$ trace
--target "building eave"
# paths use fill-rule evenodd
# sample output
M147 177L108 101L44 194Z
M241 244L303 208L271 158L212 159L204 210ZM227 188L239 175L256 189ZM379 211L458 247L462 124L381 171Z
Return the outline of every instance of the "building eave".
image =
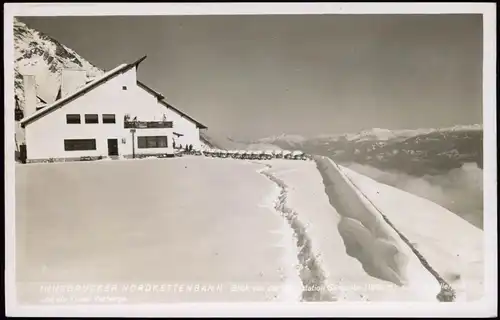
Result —
M159 100L163 100L165 97L160 93L156 91L142 82L138 80L137 81L137 85L141 88L153 95Z
M173 110L180 115L188 119L192 122L195 123L197 128L200 129L205 129L209 128L207 127L201 123L175 107L163 100L160 100L159 102L168 108L169 108Z

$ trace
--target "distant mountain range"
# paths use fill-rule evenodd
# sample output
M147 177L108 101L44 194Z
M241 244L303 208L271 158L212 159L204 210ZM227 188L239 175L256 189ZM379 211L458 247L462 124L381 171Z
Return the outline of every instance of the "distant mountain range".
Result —
M483 129L481 124L474 125L460 125L448 128L432 129L400 130L392 130L376 128L355 133L328 135L322 135L311 138L307 138L296 135L281 135L260 139L252 143L262 143L275 145L285 149L301 150L308 153L328 156L340 163L354 162L369 165L384 170L398 170L412 175L419 176L430 174L438 174L452 169L461 167L464 163L476 163L481 169L483 162L483 153L482 149L483 137Z
M254 142L240 141L222 134L213 132L209 130L206 132L201 132L200 134L201 138L205 145L211 148L217 149L232 150L277 150L282 149L278 146L270 143L262 142Z

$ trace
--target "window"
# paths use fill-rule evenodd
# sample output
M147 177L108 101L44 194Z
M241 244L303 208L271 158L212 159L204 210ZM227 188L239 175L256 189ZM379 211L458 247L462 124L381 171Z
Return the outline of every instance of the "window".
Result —
M101 122L106 123L114 123L112 124L116 123L115 116L114 114L104 114L102 115L103 121Z
M79 124L81 123L81 119L79 114L67 114L66 117L67 124Z
M127 86L122 86L122 90L127 90Z
M64 142L65 151L77 151L92 150L96 150L96 139L65 139Z
M96 114L85 114L85 123L88 124L97 124L98 122L98 115Z
M138 139L138 148L147 148L146 143L147 145L147 139L148 137L139 136Z
M144 149L147 148L164 148L168 147L168 140L167 136L139 136L138 139L138 148Z
M167 148L168 146L168 140L167 136L159 136L161 137L157 137L157 146L160 148Z

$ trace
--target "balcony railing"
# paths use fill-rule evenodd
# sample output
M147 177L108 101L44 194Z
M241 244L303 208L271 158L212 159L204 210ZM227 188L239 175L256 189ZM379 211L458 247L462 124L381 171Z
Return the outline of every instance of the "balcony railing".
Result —
M173 122L171 121L124 121L124 128L134 128L138 129L155 128L173 128Z

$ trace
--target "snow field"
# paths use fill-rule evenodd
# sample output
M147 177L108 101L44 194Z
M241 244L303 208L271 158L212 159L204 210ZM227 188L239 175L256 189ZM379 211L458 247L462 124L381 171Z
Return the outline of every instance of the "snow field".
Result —
M41 292L34 284L41 282L153 284L175 284L185 288L183 292L173 291L127 294L125 303L193 302L202 301L210 302L295 300L293 285L289 291L285 290L297 275L290 272L297 262L292 238L285 239L283 220L270 209L273 204L268 196L276 191L276 186L255 171L262 166L246 162L196 157L183 158L39 164L16 165L16 272L20 299L38 303ZM186 285L223 285L223 290L212 292L186 291ZM258 205L267 202L267 208Z
M482 232L439 206L431 202L382 184L337 165L327 158L319 157L312 161L267 160L262 162L198 157L169 158L144 161L104 161L22 165L16 166L18 273L20 282L78 279L87 281L144 279L216 284L221 283L234 289L218 294L168 294L167 301L320 301L328 295L335 301L436 301L441 285L418 259L409 247L382 217L380 210L457 292L460 300L479 298L482 293ZM58 181L47 188L46 181Z

